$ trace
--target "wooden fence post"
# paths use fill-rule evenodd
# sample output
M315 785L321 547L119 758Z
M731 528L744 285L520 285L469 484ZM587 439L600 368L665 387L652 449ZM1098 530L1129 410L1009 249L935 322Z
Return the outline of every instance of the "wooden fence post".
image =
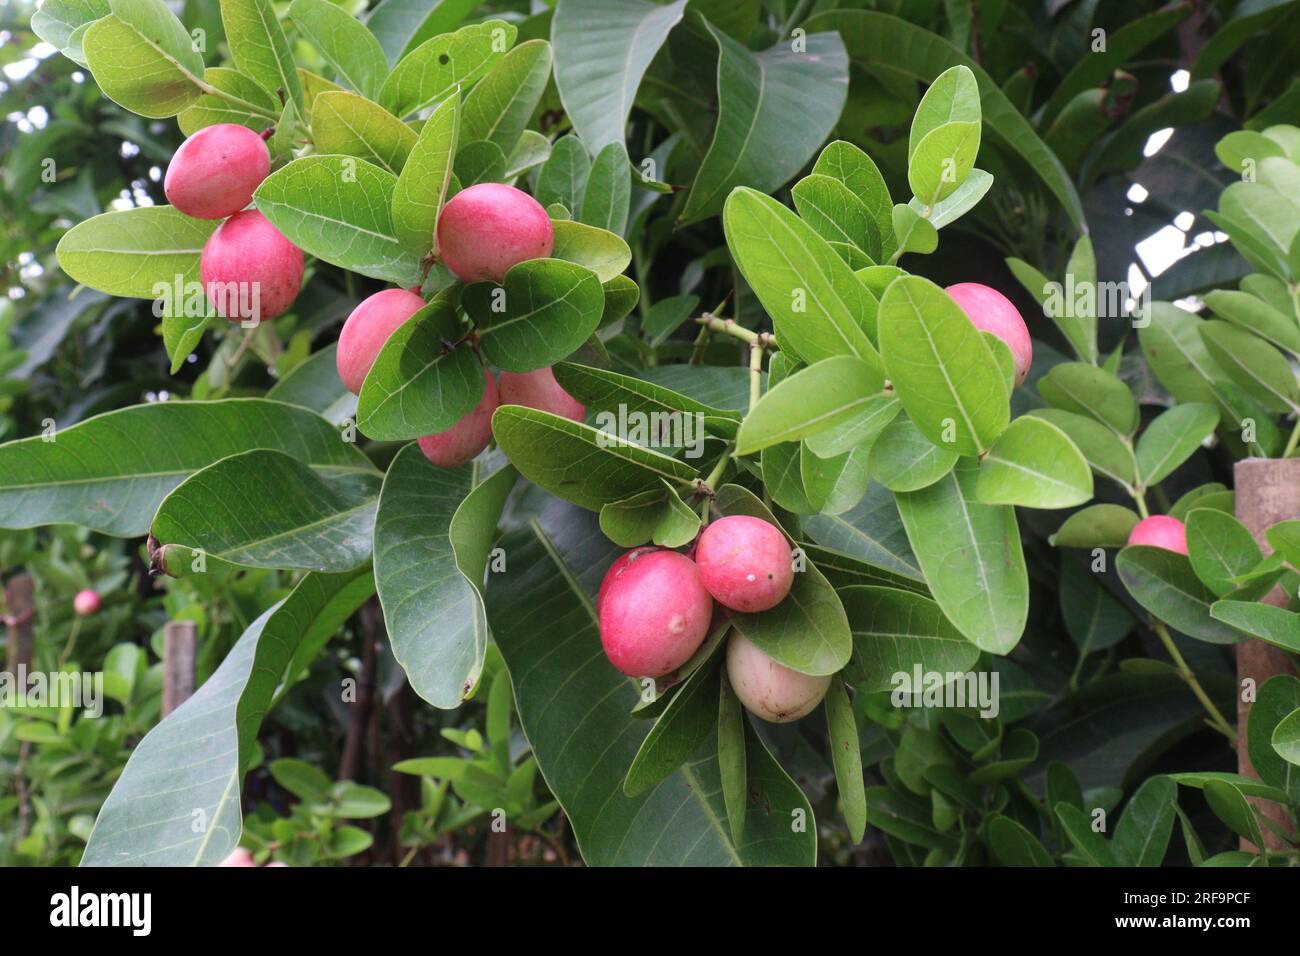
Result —
M1266 555L1272 552L1264 535L1268 528L1280 521L1300 517L1300 458L1280 459L1254 458L1236 462L1234 470L1236 516L1257 540ZM1246 681L1253 681L1255 692L1272 676L1295 673L1286 652L1262 640L1250 639L1237 645L1237 678L1238 768L1240 774L1258 778L1250 759L1247 743L1248 721L1251 705L1242 699ZM1278 804L1259 798L1250 798L1256 812L1277 823L1285 833L1289 828L1286 809ZM1263 599L1268 603L1283 607L1288 599L1279 585ZM1276 833L1264 829L1265 843L1269 849L1281 849L1285 845ZM1244 838L1241 843L1243 849L1254 849Z
M164 649L163 660L164 674L162 716L166 717L194 693L197 637L196 625L193 621L170 621L164 627Z

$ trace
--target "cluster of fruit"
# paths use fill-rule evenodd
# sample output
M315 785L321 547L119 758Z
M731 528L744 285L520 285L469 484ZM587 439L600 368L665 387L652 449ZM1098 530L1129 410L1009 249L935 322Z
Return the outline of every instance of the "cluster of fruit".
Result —
M673 674L699 650L712 628L715 599L724 613L752 614L770 610L785 600L793 584L794 554L782 530L760 518L732 514L710 523L694 544L693 557L680 552L648 546L628 551L611 565L598 591L597 610L602 646L611 663L622 673L639 678L658 678ZM808 714L821 700L830 684L829 676L808 676L777 663L736 629L729 638L726 654L727 676L738 698L748 710L766 721L789 722Z
M220 124L204 128L189 137L175 153L164 178L164 191L172 206L194 218L226 220L210 235L201 254L200 273L206 297L218 314L233 321L273 319L287 310L300 290L305 258L258 210L249 208L254 192L270 172L270 155L263 137L240 125ZM554 242L554 229L546 211L529 194L506 184L480 183L458 192L442 209L436 230L438 259L462 282L503 281L507 271L519 262L550 256ZM419 438L419 447L434 465L452 468L474 459L491 442L491 416L500 403L523 405L581 421L586 409L559 386L550 367L526 373L501 372L499 381L485 368L485 389L480 403L445 432ZM427 305L417 289L387 289L369 296L349 315L338 340L337 368L344 386L357 395L383 345L394 331Z

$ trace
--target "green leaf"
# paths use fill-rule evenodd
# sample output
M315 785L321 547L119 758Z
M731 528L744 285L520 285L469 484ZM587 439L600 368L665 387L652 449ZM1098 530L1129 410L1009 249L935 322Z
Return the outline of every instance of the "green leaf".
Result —
M586 148L595 154L612 142L620 142L641 80L672 28L682 19L687 0L661 5L638 0L564 0L557 8L551 27L551 40L556 52L555 80L566 113Z
M39 436L0 445L0 527L23 528L62 523L77 524L107 534L124 537L143 536L161 500L191 475L225 458L255 449L277 449L320 471L338 477L373 474L373 468L355 446L342 441L334 427L315 414L293 406L260 399L232 399L215 402L173 402L145 404L99 415L57 433L53 442ZM249 496L245 487L227 501L244 506Z
M200 283L199 262L203 247L220 222L189 218L171 206L147 206L105 213L80 222L62 236L56 249L60 267L74 281L115 296L159 299L164 290L174 297L177 278L181 281L182 301L190 295L184 286Z
M1011 505L1035 508L1065 508L1085 503L1093 497L1092 476L1084 456L1064 432L1044 419L1026 416L1014 421L1002 432L981 462L976 493L981 503Z
M1219 772L1170 773L1169 778L1182 785L1201 789L1207 781L1218 780L1233 785L1247 796L1260 797L1277 802L1288 803L1291 799L1286 792L1262 783L1259 779L1234 773Z
M1236 589L1233 579L1252 571L1264 557L1252 534L1231 515L1217 510L1205 508L1192 508L1186 519L1186 533L1190 564L1199 580L1218 597L1223 597Z
M1290 520L1279 522L1270 527L1265 534L1270 547L1284 555L1288 563L1300 568L1300 520Z
M878 365L877 353L860 318L867 313L869 293L836 252L809 226L773 198L747 188L737 188L728 196L723 215L724 229L733 257L773 322L781 347L808 364L839 355L854 355L871 365Z
M422 127L418 138L398 176L392 199L392 221L395 234L402 247L408 254L422 258L436 246L436 223L452 177L452 167L459 139L460 115L459 96L451 95L435 109Z
M268 768L274 781L286 790L304 800L318 802L323 802L329 799L332 781L319 769L303 760L292 758L283 758L271 762Z
M959 631L980 649L996 654L1007 654L1019 641L1028 615L1028 581L1014 509L1008 506L980 504L974 496L978 464L964 459L946 476L923 490L896 494L896 501L910 542L936 601Z
M1008 268L1025 289L1043 308L1043 312L1060 330L1079 358L1087 362L1094 362L1097 357L1095 316L1083 315L1077 308L1066 308L1058 291L1060 285L1051 281L1037 269L1020 259L1012 257L1005 260ZM1091 241L1085 237L1079 240L1072 258L1079 253L1085 242L1091 251Z
M1139 484L1149 487L1163 480L1191 456L1214 432L1219 420L1219 410L1210 404L1188 403L1176 406L1163 413L1150 424L1139 438L1136 450Z
M938 235L936 226L909 205L899 204L893 207L891 214L892 229L898 246L898 255L909 252L928 254L934 252L938 245Z
M1062 617L1081 658L1089 654L1112 647L1125 637L1133 627L1134 619L1125 606L1114 597L1081 562L1069 559L1062 561L1059 601Z
M321 473L284 452L258 449L225 458L189 476L162 501L152 521L151 532L162 545L177 544L239 566L338 572L350 571L368 561L380 480L378 472L358 470L340 475Z
M1225 823L1235 833L1256 846L1262 846L1264 841L1254 811L1246 799L1245 795L1234 785L1216 780L1207 780L1203 787L1206 802L1217 817Z
M1128 387L1118 377L1103 369L1086 363L1059 363L1038 381L1038 391L1049 404L1061 410L1093 418L1122 436L1131 435L1137 428L1140 416L1137 403Z
M476 324L480 348L487 359L500 368L514 372L528 372L551 365L575 352L597 328L603 311L604 297L600 279L588 268L558 259L535 259L517 264L507 272L503 286L488 282L467 286L462 295L462 306Z
M957 65L969 67L980 90L980 106L984 124L1009 148L1023 159L1060 202L1074 225L1082 228L1084 221L1082 205L1069 175L1051 150L1043 143L1029 122L978 64L941 37L896 16L876 11L844 10L824 12L811 17L800 26L810 34L823 30L836 30L840 35L853 62L931 84L945 70ZM1085 88L1098 85L1090 82Z
M95 21L112 13L109 0L47 0L31 14L31 29L38 37L68 56L73 35L79 30L83 30Z
M620 546L630 548L650 542L669 548L683 547L693 542L698 534L701 522L699 515L686 505L670 486L659 491L646 491L625 500L605 505L600 511L600 528L609 539Z
M877 786L866 789L867 815L874 827L891 836L917 846L932 848L940 848L946 845L946 840L933 823L929 806L910 796L904 796L885 786Z
M847 421L856 415L879 396L884 377L871 366L852 356L839 356L820 361L783 380L764 395L745 418L738 432L736 454L748 455L774 444L801 439Z
M718 753L719 772L731 839L734 845L742 845L748 795L746 757L747 722L741 705L728 680L719 680Z
M1111 847L1121 865L1135 867L1156 867L1162 864L1174 826L1177 791L1177 784L1167 776L1155 776L1144 781L1127 805L1116 827Z
M278 20L271 0L221 0L220 7L228 47L237 68L260 84L269 93L275 95L281 89L301 112L304 104L302 88L285 34Z
M1272 735L1271 743L1276 753L1289 763L1300 767L1300 708L1293 711L1277 724Z
M989 172L976 168L971 168L961 184L945 198L929 206L929 214L925 219L937 230L955 221L976 206L993 185L994 178ZM927 206L914 197L908 204L911 209L919 215L925 213Z
M1096 504L1080 510L1069 517L1049 539L1049 543L1056 547L1083 548L1121 548L1126 545L1129 536L1140 519L1138 515L1129 508L1111 504Z
M404 55L431 38L455 30L480 4L479 0L381 0L370 13L365 25L380 41L389 63L396 63Z
M869 155L853 144L837 139L823 149L813 168L813 175L829 177L841 183L865 206L875 225L880 245L880 257L889 256L897 246L892 237L892 215L893 203L883 177L879 169Z
M862 252L873 261L880 256L881 245L878 226L864 202L855 195L839 180L820 174L812 174L801 179L791 190L792 197L801 217L829 242L847 244Z
M334 70L336 75L364 97L375 98L388 71L388 62L378 40L360 21L335 4L321 0L294 0L289 8L289 15L299 33L317 49Z
M333 343L304 359L267 391L266 399L298 406L315 412L335 426L355 417L358 398L343 386L337 371L337 343Z
M833 677L824 700L827 722L840 806L851 838L855 844L862 841L867 822L867 811L861 752L857 726L849 696L842 679Z
M842 422L807 437L804 442L805 447L818 457L831 458L859 448L866 450L889 424L894 421L902 406L895 397L881 393L869 400L855 413Z
M924 208L932 208L955 192L971 172L979 148L981 125L977 122L950 122L931 131L916 147L908 167L909 185Z
M317 151L324 154L339 154L357 157L380 167L395 175L401 171L417 141L417 134L407 125L377 104L354 93L338 91L317 94L312 107L312 135Z
M570 362L556 364L553 370L558 383L576 399L591 411L618 414L621 407L627 414L642 413L653 420L654 416L675 415L702 415L708 430L727 437L733 436L740 417L738 413L706 404L657 384L634 377Z
M317 155L299 158L271 174L259 187L254 195L256 206L287 239L307 253L339 267L406 287L417 285L421 276L420 257L404 248L397 236L391 212L398 178L386 170L354 157Z
M621 141L607 145L597 154L586 183L578 216L579 221L620 236L626 229L630 207L631 185L631 167L626 148Z
M706 21L706 26L719 48L717 89L719 116L712 141L697 173L680 218L686 224L718 214L731 191L741 185L768 194L796 175L835 127L848 91L848 57L837 33L814 33L801 37L804 48L796 52L792 44L783 41L757 55Z
M1214 602L1210 609L1211 617L1237 631L1247 633L1294 653L1300 653L1300 616L1289 610L1251 601L1222 600Z
M1118 865L1110 845L1104 837L1092 829L1092 818L1081 809L1066 803L1059 803L1054 808L1057 817L1070 842L1086 864L1090 866L1114 866Z
M536 38L523 43L507 52L474 87L465 98L462 122L466 141L489 141L498 146L507 156L512 152L545 91L550 76L552 57L550 43Z
M847 614L854 641L853 658L846 673L860 694L897 689L897 675L904 674L910 683L915 666L926 672L954 673L967 671L977 663L980 651L949 622L938 605L925 596L893 586L856 586L839 587L838 593Z
M1300 681L1291 675L1275 675L1258 688L1256 700L1251 704L1247 720L1246 741L1251 765L1263 783L1282 792L1286 797L1279 802L1294 805L1300 797L1300 769L1288 756L1289 750L1285 753L1275 748L1274 744L1278 737L1278 728L1285 724L1288 729L1281 732L1289 735L1295 723L1294 713L1300 706ZM1248 795L1252 794L1246 783L1231 782ZM1279 795L1264 793L1265 798L1277 800ZM1261 786L1260 782L1251 780L1255 786Z
M538 202L548 208L558 203L570 211L580 208L591 169L591 162L583 143L574 136L568 135L554 141L550 156L539 172L534 193Z
M721 658L715 654L713 660L695 670L671 699L642 742L627 772L622 789L626 796L634 797L656 786L678 769L714 730L718 716L715 704L718 698Z
M368 567L346 575L307 575L284 600L252 622L211 677L190 698L153 728L137 746L100 811L81 862L87 866L216 865L237 846L242 830L240 783L244 769L254 762L259 728L282 680L292 677L290 663L299 648L323 644L374 591ZM198 830L193 825L200 812L207 826Z
M800 446L800 476L807 496L815 511L826 514L839 514L849 510L864 496L869 485L868 448L858 448L834 457L815 456L806 446Z
M801 673L817 676L832 674L840 670L849 661L852 649L852 636L843 606L824 575L811 562L801 571L796 571L790 594L775 608L756 614L732 613L733 627L776 661ZM719 513L725 515L743 514L754 516L780 526L772 514L752 493L737 485L728 484L719 489L714 506Z
M621 237L603 228L567 219L554 221L554 243L552 254L553 259L565 260L585 267L596 273L601 283L610 282L623 272L631 261L631 249Z
M1246 292L1226 289L1215 289L1205 294L1204 301L1217 315L1245 330L1253 332L1279 347L1294 354L1300 354L1300 329L1291 313L1291 306L1284 313L1268 302Z
M870 449L868 466L871 478L893 491L900 492L916 491L933 484L950 472L960 457L955 451L935 445L905 416L896 417L880 434Z
M479 680L488 639L488 625L480 592L497 521L517 474L508 466L483 479L473 464L451 469L436 468L414 444L406 446L390 465L379 500L374 539L375 577L393 652L417 694L437 708L454 708L472 693Z
M183 134L189 136L201 128L222 123L238 124L259 132L275 123L271 117L277 114L277 107L270 94L253 80L233 69L215 67L206 69L202 78L206 84L258 108L256 111L212 94L201 95L192 105L177 115L177 124Z
M748 796L742 842L733 846L721 822L727 814L715 742L706 739L680 768L652 790L630 798L623 794L623 777L649 729L627 713L639 697L638 684L617 674L601 655L592 601L602 573L614 555L592 518L562 507L504 539L501 546L510 557L506 571L493 575L487 598L494 632L513 681L521 725L549 787L571 821L580 850L587 865L812 865L815 861L815 827L807 800L755 736L747 739ZM808 821L808 828L796 833L790 824L797 814Z
M400 119L417 113L439 101L458 87L465 89L482 77L499 61L514 43L518 27L502 20L492 19L431 38L405 55L385 80L379 93L379 103Z
M1245 637L1241 631L1211 619L1210 609L1215 597L1198 580L1187 557L1167 550L1148 546L1130 546L1123 549L1116 558L1116 567L1128 591L1141 606L1174 628L1192 637L1212 643L1227 644L1235 643Z
M124 108L146 117L163 118L176 115L194 104L201 92L197 85L204 72L203 56L197 51L185 28L162 0L109 0L111 14L91 23L85 32L83 45L86 61L103 93Z
M1027 414L1044 420L1054 425L1066 434L1082 453L1094 472L1129 487L1136 483L1136 460L1133 452L1115 432L1092 418L1054 408L1031 409Z
M1209 321L1200 323L1199 331L1207 349L1215 361L1235 383L1270 410L1275 412L1298 411L1296 378L1289 362L1277 349L1259 337L1236 326L1222 321Z
M1019 823L999 813L995 813L986 820L986 832L990 851L1002 866L1022 867L1026 866L1041 867L1054 866L1054 861L1037 837Z
M446 431L479 404L485 388L483 370L472 349L466 345L448 349L444 343L457 341L461 335L461 323L454 308L442 300L435 300L399 326L385 341L362 385L357 411L357 427L370 438L386 441L409 440Z
M493 415L493 432L502 450L525 477L559 497L595 512L607 504L623 500L641 492L659 488L661 478L680 484L693 482L699 477L696 470L676 459L622 440L615 435L538 410L506 405L499 408Z
M970 456L986 451L1008 423L1009 413L1004 383L986 343L958 305L938 286L918 276L905 276L892 281L882 298L879 315L881 354L888 374L909 417L932 443Z

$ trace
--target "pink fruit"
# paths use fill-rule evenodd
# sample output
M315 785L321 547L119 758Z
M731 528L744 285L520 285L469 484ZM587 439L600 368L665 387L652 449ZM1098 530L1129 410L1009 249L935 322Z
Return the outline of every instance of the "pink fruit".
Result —
M197 131L179 147L170 162L163 183L165 195L171 204L186 215L203 219L223 219L249 206L254 192L270 172L270 155L266 144L258 134L243 126L232 124L217 124Z
M525 373L501 372L499 385L502 404L519 405L541 410L579 422L585 418L585 408L560 386L556 380L552 369L548 367Z
M496 382L491 373L484 369L486 382L483 396L478 405L449 429L440 433L420 438L418 444L421 450L432 463L441 467L455 467L470 461L486 448L492 436L491 425L492 415L499 403L499 396Z
M669 549L626 556L625 564L612 566L602 586L603 596L598 598L601 642L609 661L622 673L636 677L658 677L671 673L687 661L701 645L708 632L712 610L712 600L700 579L695 563L684 555Z
M75 595L73 604L75 613L80 616L88 616L96 613L100 606L100 597L97 592L91 589L85 589L80 591Z
M405 289L387 289L372 295L360 303L347 318L339 337L336 359L339 375L346 388L354 394L359 394L365 378L385 342L396 329L426 305L421 297Z
M218 864L219 867L254 867L257 865L254 860L251 851L243 847L237 847L230 855Z
M664 549L654 546L641 546L625 553L615 560L606 573L599 588L596 611L598 618L604 598L610 584L617 579L625 568L634 561L646 554L652 553Z
M509 269L520 262L549 256L553 248L554 230L546 210L529 195L511 186L497 183L479 183L457 193L442 210L437 223L438 254L443 263L462 281L473 282L488 280L500 283Z
M256 209L235 213L208 238L201 255L200 272L203 286L208 299L219 315L234 321L252 320L269 321L285 312L297 297L304 271L303 251L291 243Z
M1013 303L997 290L982 284L967 282L949 286L945 290L963 310L977 328L995 334L1010 348L1015 364L1015 384L1020 385L1025 380L1032 362L1032 342L1025 322Z
M1146 545L1165 549L1184 555L1188 554L1185 525L1181 520L1165 515L1153 515L1139 521L1132 530L1127 541L1128 545Z
M734 692L748 711L767 721L778 723L792 722L811 712L824 697L830 682L830 676L809 676L779 664L737 631L729 639L726 654L727 674Z
M711 595L726 607L748 613L764 611L776 606L787 596L793 581L792 551L783 533L771 523L756 517L736 515L721 518L709 525L700 537L696 548L695 557L703 583Z

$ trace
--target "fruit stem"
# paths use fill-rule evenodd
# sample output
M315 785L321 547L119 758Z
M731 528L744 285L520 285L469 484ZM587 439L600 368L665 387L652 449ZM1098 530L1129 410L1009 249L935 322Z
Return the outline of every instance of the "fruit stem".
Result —
M750 345L750 357L749 368L751 373L749 387L749 410L751 413L761 397L762 385L762 365L763 347L757 342Z
M710 493L714 491L717 483L721 478L726 468L728 462L734 449L734 442L720 456L709 476L703 480L701 487L708 490Z
M709 313L696 318L695 322L712 331L732 336L752 346L757 346L764 349L770 348L774 349L778 347L775 337L770 333L757 333L745 328L732 319L721 319Z
M1153 629L1161 641L1177 668L1181 677L1206 710L1210 717L1209 724L1222 733L1235 745L1237 738L1237 734L1205 692L1195 675L1177 648L1167 628L1163 622L1156 620L1153 624Z
M1286 458L1291 457L1300 442L1300 417L1298 417L1287 444L1281 457Z

